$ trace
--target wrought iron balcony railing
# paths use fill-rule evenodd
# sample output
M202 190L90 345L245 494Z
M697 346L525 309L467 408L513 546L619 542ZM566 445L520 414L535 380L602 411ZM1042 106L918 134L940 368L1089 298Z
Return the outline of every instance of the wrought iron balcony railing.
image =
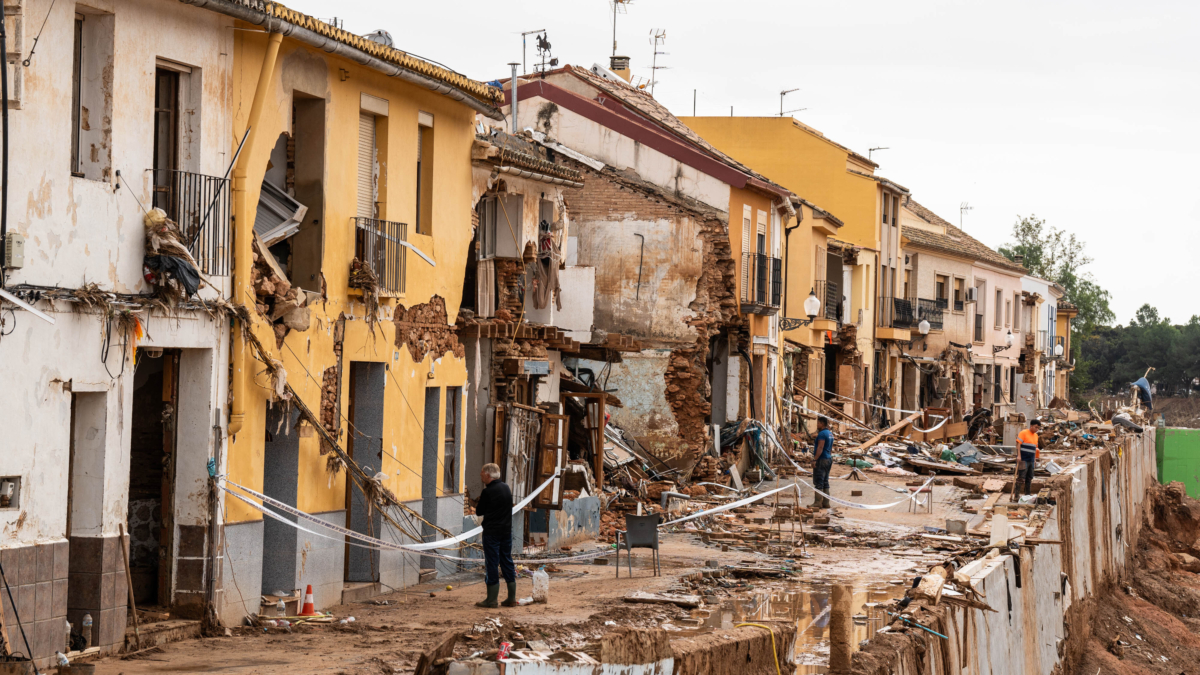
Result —
M176 170L153 170L152 200L153 206L163 209L169 218L178 224L190 253L197 262L201 273L213 276L227 276L230 272L231 248L231 234L230 179Z
M406 247L398 242L407 241L407 225L403 223L369 218L355 217L355 255L359 260L369 263L378 278L381 290L398 293L405 293L406 275Z

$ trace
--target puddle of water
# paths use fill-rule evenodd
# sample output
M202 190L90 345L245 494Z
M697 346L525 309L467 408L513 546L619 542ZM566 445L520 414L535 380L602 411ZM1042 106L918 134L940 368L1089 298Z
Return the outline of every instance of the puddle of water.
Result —
M797 664L795 675L804 675L828 672L831 658L842 658L849 664L850 654L887 623L887 616L876 605L904 596L905 586L859 580L844 585L819 581L795 583L761 588L750 593L728 599L717 609L695 611L693 621L681 620L676 622L687 634L732 628L739 623L764 620L793 621L799 631L794 658Z

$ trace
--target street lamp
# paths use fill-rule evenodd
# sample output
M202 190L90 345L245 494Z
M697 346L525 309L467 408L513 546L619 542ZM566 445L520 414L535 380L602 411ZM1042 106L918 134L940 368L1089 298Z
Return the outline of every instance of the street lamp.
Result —
M928 336L931 326L929 322L925 319L922 319L918 325L919 336L915 337L907 343L907 348L911 349L917 341L923 339ZM927 344L922 343L922 351L927 351Z
M804 302L803 307L808 319L804 320L788 318L783 318L779 321L781 330L786 331L792 330L803 326L807 326L811 325L820 312L821 302L815 292L815 287Z
M1054 350L1054 356L1057 358L1062 358L1064 351L1064 347L1061 343L1055 345Z
M1013 346L1014 342L1014 337L1010 329L1005 337L1005 346L993 346L993 354L998 353Z

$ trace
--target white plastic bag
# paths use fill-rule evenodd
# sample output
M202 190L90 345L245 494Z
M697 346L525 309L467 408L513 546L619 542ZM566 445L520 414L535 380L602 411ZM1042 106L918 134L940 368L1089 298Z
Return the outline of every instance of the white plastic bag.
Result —
M549 593L549 575L542 568L533 573L532 577L533 587L533 601L536 603L548 603Z

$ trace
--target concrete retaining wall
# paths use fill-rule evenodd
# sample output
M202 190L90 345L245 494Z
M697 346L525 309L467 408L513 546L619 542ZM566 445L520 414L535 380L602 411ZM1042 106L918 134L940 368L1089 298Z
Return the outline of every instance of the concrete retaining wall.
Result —
M917 620L947 636L946 640L915 629L878 634L854 658L854 673L870 673L984 675L994 673L1017 675L1049 675L1064 662L1076 657L1086 641L1093 601L1097 594L1109 592L1125 570L1140 533L1147 490L1156 480L1155 429L1147 429L1142 435L1124 437L1119 449L1094 455L1054 478L1056 503L1037 539L1063 543L1021 546L1019 554L978 559L960 568L993 611L942 605L915 610Z

